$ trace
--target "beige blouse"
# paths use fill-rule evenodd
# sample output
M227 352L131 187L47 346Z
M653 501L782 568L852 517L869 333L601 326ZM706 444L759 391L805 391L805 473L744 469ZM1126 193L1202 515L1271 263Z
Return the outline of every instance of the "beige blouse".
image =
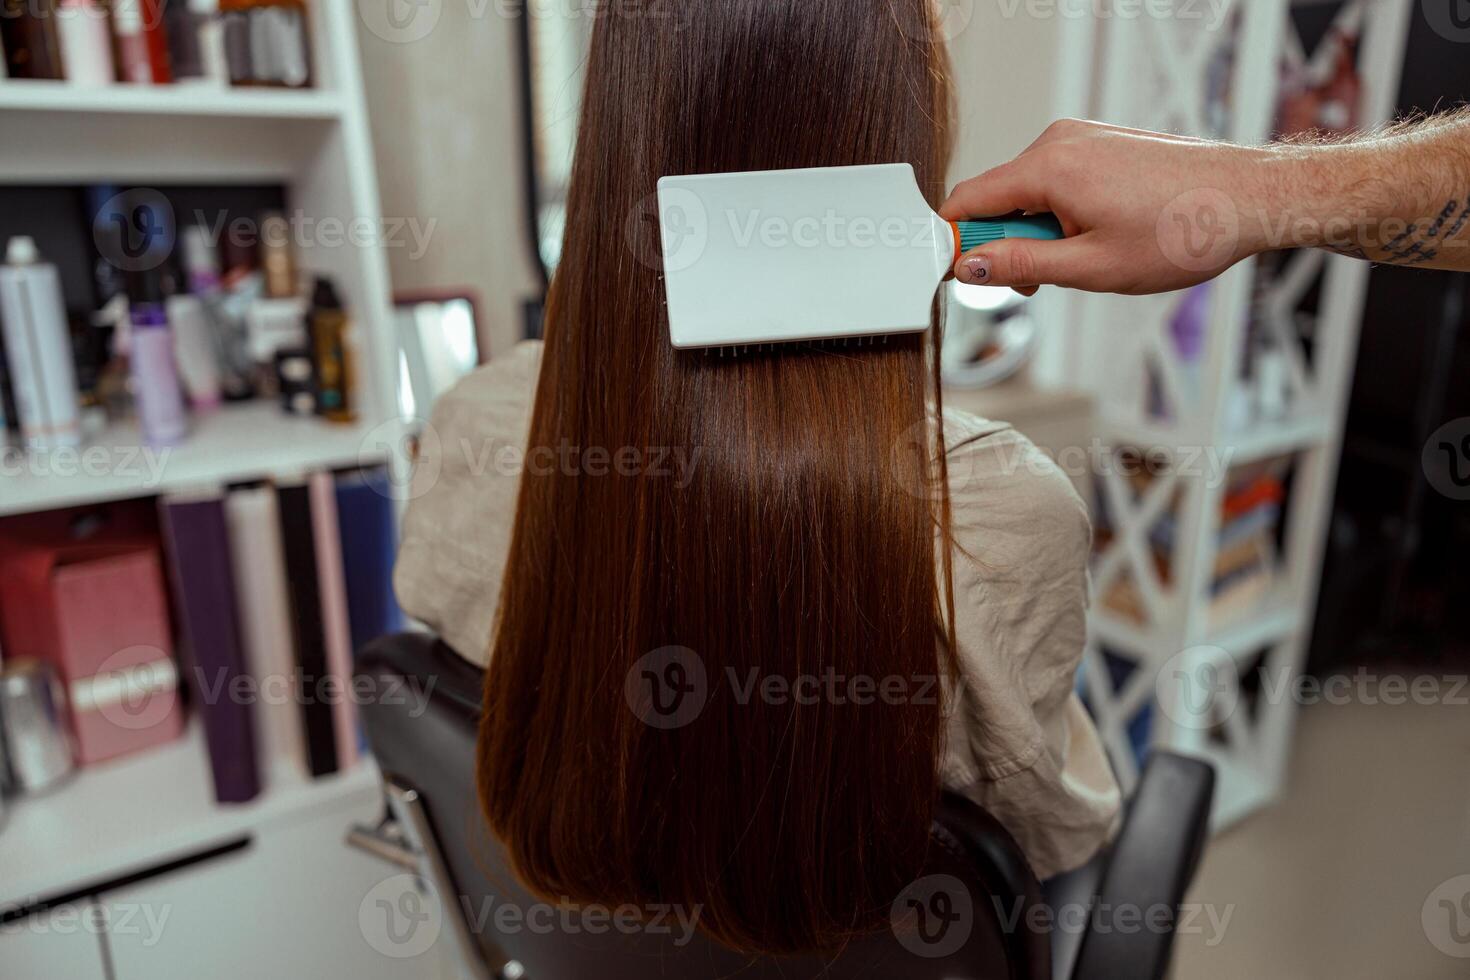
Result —
M944 785L975 800L1006 825L1042 879L1083 864L1113 835L1121 797L1094 726L1074 693L1074 677L1085 642L1091 526L1084 506L1066 476L1027 439L1006 425L957 412L945 412L956 555L954 578L961 675L947 699L948 731L941 772ZM394 583L404 611L434 629L450 646L482 666L488 659L494 608L507 555L541 351L539 343L525 343L465 378L437 402L422 440Z

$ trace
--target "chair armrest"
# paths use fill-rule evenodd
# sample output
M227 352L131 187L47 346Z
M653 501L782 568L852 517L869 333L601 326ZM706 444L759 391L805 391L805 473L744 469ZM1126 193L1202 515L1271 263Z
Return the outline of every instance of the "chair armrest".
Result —
M1162 980L1168 970L1180 905L1193 879L1207 835L1215 780L1214 767L1202 761L1155 749L1150 755L1103 873L1091 926L1081 942L1072 980L1108 980L1119 977ZM1124 909L1131 928L1122 929Z

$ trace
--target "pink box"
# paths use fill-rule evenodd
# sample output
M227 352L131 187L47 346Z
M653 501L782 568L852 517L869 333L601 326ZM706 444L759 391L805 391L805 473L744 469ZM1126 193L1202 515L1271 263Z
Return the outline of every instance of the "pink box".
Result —
M59 562L52 571L51 590L59 646L54 660L67 685L78 762L86 765L176 739L182 731L183 719L162 570L157 549L140 549L114 556Z

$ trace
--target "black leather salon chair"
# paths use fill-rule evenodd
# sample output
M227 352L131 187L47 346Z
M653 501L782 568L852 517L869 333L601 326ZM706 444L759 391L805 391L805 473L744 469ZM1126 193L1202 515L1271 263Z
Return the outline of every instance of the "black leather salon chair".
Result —
M679 929L565 930L560 917L545 917L546 928L496 929L494 915L464 916L463 910L542 906L516 883L478 811L474 774L474 746L481 703L482 673L429 634L382 637L359 654L357 671L381 692L401 692L401 697L380 697L361 707L362 719L383 777L389 812L380 827L355 829L352 841L416 873L423 887L435 889L446 920L439 941L453 942L465 976L503 980L670 980L854 978L877 980L1046 980L1066 976L1086 980L1148 980L1163 977L1168 969L1175 916L1195 870L1207 830L1214 776L1208 764L1156 751L1147 765L1115 845L1088 868L1067 878L1063 898L1073 913L1054 918L1016 842L984 810L959 797L946 796L935 819L930 867L918 887L895 902L901 924L851 944L833 958L753 958L734 953L697 934L690 942ZM1080 909L1115 911L1135 907L1145 928L1098 928Z

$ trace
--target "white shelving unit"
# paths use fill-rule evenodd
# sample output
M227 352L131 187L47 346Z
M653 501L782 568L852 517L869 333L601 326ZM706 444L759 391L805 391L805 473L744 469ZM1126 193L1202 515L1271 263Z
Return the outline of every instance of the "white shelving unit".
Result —
M0 464L0 516L161 494L183 489L301 473L313 468L340 468L378 464L390 458L387 445L379 439L384 430L368 421L338 426L284 415L274 402L250 402L224 408L195 420L189 439L178 446L155 449L145 446L135 420L117 424L90 438L81 449L45 454L15 454Z
M1093 579L1098 596L1125 575L1131 578L1145 615L1139 623L1096 604L1092 615L1087 680L1093 710L1125 786L1138 775L1128 729L1141 710L1151 709L1153 743L1206 757L1218 767L1215 825L1227 824L1274 800L1283 786L1296 708L1292 697L1259 697L1250 710L1240 679L1261 667L1276 685L1299 675L1309 639L1369 267L1358 259L1302 251L1289 256L1271 279L1260 262L1240 263L1212 285L1205 347L1192 385L1169 332L1181 294L1146 298L1090 297L1080 307L1074 379L1099 394L1101 440L1115 453L1132 447L1163 453L1171 463L1143 489L1114 472L1100 476L1100 492L1114 535L1096 557ZM1098 117L1114 123L1257 144L1271 137L1283 65L1300 65L1307 56L1291 22L1291 0L1231 0L1215 30L1200 17L1146 17L1109 22ZM1221 623L1209 608L1227 482L1217 472L1184 472L1188 454L1212 449L1234 466L1279 457L1290 457L1295 468L1284 513L1285 535L1270 593L1251 608ZM1370 128L1392 116L1402 64L1412 0L1347 0L1335 16L1362 29L1357 65L1364 84L1359 124ZM1252 316L1267 330L1273 348L1289 365L1292 401L1285 416L1233 429L1226 418L1239 377L1247 325ZM1167 583L1157 569L1148 536L1160 518L1171 511L1176 519ZM1206 118L1207 91L1225 72L1230 77L1224 132ZM1172 422L1157 421L1144 404L1144 373L1151 368ZM1128 662L1132 673L1115 685L1103 650ZM1315 316L1298 309L1312 286L1321 286ZM1119 350L1130 351L1137 371L1116 371ZM1310 335L1313 353L1309 364L1300 338Z
M379 798L378 771L370 760L344 772L317 780L279 770L265 774L271 790L247 805L220 805L214 801L202 728L191 723L183 737L163 747L87 768L43 797L17 803L0 839L5 872L0 881L0 909L26 906L41 897L71 894L285 825L301 822L323 809L347 808L370 814Z
M34 114L67 113L88 113L104 117L123 115L150 116L166 115L204 118L333 120L343 115L343 103L337 93L318 89L288 90L238 89L190 84L171 86L120 85L105 87L82 87L61 81L0 79L0 111L28 115L32 123L45 123Z
M83 88L57 82L0 79L0 182L7 184L107 183L145 187L175 184L282 183L289 209L313 220L382 221L360 70L353 3L310 3L314 89L296 91L172 85ZM0 465L0 516L88 503L154 495L178 488L293 475L308 469L384 462L398 443L397 396L398 348L391 322L391 286L381 245L348 240L297 249L301 269L333 277L353 322L359 418L350 426L286 417L273 402L229 406L195 420L187 442L147 458L135 426L114 425L73 454L11 459ZM229 839L315 819L329 839L314 847L340 846L349 817L323 821L328 814L364 815L373 809L378 774L370 759L337 776L313 781L267 772L261 798L244 806L220 806L213 801L206 749L196 724L183 739L157 750L79 770L64 787L42 796L13 800L0 841L0 911L26 906L170 861ZM347 861L334 849L325 861ZM330 914L355 914L354 906Z

